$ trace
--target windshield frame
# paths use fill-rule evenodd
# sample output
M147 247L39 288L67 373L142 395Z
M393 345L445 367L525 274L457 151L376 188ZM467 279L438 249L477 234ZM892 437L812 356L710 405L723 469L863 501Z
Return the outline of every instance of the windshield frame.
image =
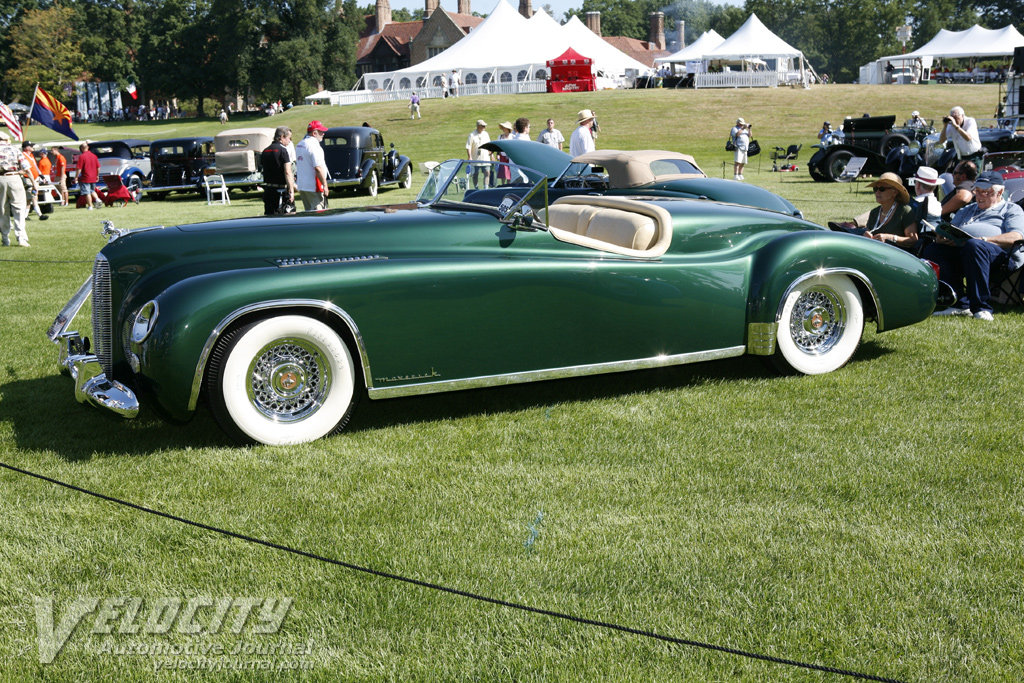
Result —
M548 176L536 170L512 163L483 160L450 159L432 168L415 202L424 207L452 207L486 211L495 215L504 223L513 223L517 212L521 212L530 199L539 193L543 192L545 212L548 206ZM517 193L528 188L519 200L511 204L503 201L499 206L459 200L452 197L463 197L471 190L495 190L507 187L510 193ZM490 183L492 179L501 177L500 169L507 170L509 179L524 177L527 183L502 185ZM469 187L469 178L484 175L483 187Z

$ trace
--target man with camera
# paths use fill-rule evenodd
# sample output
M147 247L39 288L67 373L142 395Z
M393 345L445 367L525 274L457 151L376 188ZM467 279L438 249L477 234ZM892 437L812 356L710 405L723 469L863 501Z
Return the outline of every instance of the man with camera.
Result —
M943 144L947 139L951 140L956 150L958 159L965 159L977 155L980 151L982 146L977 122L974 118L965 116L964 108L956 106L950 110L949 115L943 118L944 126L938 143Z
M730 137L735 148L734 153L734 180L744 180L743 173L744 166L748 163L748 149L752 124L746 123L743 118L738 118L735 126L731 130Z
M570 148L569 153L572 158L596 150L596 134L597 128L596 119L596 115L591 109L583 109L578 114L578 127L573 133L570 138Z

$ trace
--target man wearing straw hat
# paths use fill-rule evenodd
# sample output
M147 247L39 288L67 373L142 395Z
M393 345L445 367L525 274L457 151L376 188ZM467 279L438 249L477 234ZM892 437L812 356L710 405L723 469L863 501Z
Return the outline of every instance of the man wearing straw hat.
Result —
M596 117L593 111L589 109L585 109L578 112L577 128L570 137L569 153L572 158L586 153L596 149L596 135L594 128L596 121Z

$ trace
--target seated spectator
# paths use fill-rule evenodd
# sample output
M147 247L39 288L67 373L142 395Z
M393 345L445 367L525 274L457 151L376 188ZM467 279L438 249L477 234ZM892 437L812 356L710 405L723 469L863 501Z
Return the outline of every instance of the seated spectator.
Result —
M958 300L952 307L935 313L935 315L969 316L986 321L993 321L990 299L990 276L992 269L1005 266L1009 259L1009 251L1015 242L1024 239L1024 209L1003 199L1004 181L1001 175L994 171L985 171L977 177L974 187L975 203L967 205L955 214L952 224L970 235L969 239L954 241L940 236L923 250L924 257L937 263L940 269L940 279L952 288Z
M898 246L911 251L915 250L918 240L918 226L913 209L910 205L910 197L900 177L896 173L886 172L868 186L874 190L874 196L878 206L874 207L866 216L859 216L851 222L839 224L850 232Z
M938 223L941 219L941 205L935 194L935 189L941 182L935 169L925 166L920 166L913 179L915 192L911 205L914 212L915 219L920 229L923 229L922 221L927 221L933 225Z
M959 210L974 200L973 190L975 181L978 175L977 166L973 161L959 161L953 169L954 190L943 198L942 205L942 220L948 220Z

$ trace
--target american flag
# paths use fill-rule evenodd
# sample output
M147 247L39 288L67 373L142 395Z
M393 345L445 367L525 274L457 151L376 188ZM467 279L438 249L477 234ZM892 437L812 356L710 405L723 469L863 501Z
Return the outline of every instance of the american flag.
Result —
M0 118L11 132L14 138L19 141L23 139L23 134L22 129L17 119L11 110L4 103L0 102Z

